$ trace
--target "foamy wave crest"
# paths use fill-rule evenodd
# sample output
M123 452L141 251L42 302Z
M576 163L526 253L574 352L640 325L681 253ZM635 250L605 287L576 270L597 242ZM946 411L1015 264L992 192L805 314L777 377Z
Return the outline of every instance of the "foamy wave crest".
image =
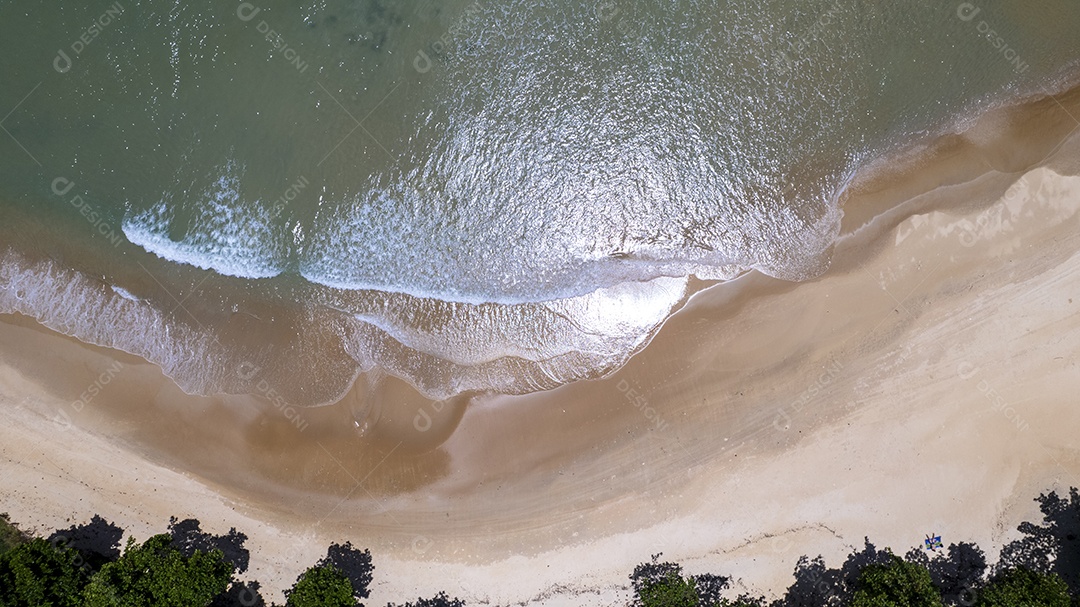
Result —
M0 312L25 314L53 329L86 342L126 351L155 363L185 391L194 394L271 394L294 405L311 406L337 402L352 386L358 373L378 367L411 383L431 399L445 399L467 392L495 391L512 394L553 388L568 382L602 375L624 364L687 296L686 278L662 278L644 283L626 283L574 298L514 305L456 303L374 291L346 291L306 286L306 297L293 292L284 293L272 312L263 316L246 310L264 310L268 293L247 294L209 279L183 309L177 309L167 287L144 276L138 287L109 285L47 260L32 262L10 250L0 260ZM229 314L214 306L199 306L198 301L220 301Z
M429 167L406 180L431 183L460 180L456 173L469 174L473 191L441 195L420 192L420 187L403 186L393 191L374 189L347 204L322 206L312 224L298 265L301 276L315 284L341 290L376 290L459 303L516 305L574 298L624 284L693 276L706 280L729 280L752 268L777 277L797 280L818 274L827 266L826 251L838 232L840 213L835 201L838 191L815 190L814 205L822 207L806 218L791 208L776 203L760 208L734 199L714 183L701 183L675 205L665 188L636 197L631 190L599 194L572 182L559 189L567 199L524 199L515 192L541 190L544 182L577 179L584 169L571 159L551 175L539 175L528 154L496 153L482 165L526 179L525 187L501 190L485 184L501 180L469 166L471 156L485 151L447 152L462 159L449 176ZM668 166L651 167L659 174L673 173ZM596 176L597 182L614 178L608 174ZM518 162L521 166L499 166Z
M329 298L327 302L356 319L379 329L389 337L417 352L463 367L478 367L507 357L540 362L574 354L590 353L605 356L633 352L653 330L686 295L686 278L661 278L644 283L625 283L577 297L532 304L505 305L497 304L465 304L397 295L351 298L343 292Z
M228 276L257 279L277 276L283 271L288 254L284 230L275 225L276 214L272 208L244 201L240 193L242 172L229 162L222 176L205 191L195 195L195 216L185 221L176 209L185 207L184 201L175 200L170 195L145 211L132 213L124 218L122 229L129 241L165 260L187 264ZM174 233L182 233L180 238L173 238Z

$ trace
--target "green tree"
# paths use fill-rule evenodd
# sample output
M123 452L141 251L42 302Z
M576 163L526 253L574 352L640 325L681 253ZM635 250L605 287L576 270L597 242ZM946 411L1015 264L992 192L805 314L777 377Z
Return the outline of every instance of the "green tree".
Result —
M0 513L0 555L24 542L28 539L16 526L11 523L8 513Z
M1023 568L1012 568L995 577L978 596L975 607L1070 607L1070 598L1067 584L1055 573L1046 574Z
M856 589L851 605L855 607L941 607L943 603L927 569L919 564L909 563L893 555L890 563L884 564L873 564L866 567L861 571L856 583Z
M286 592L286 607L353 607L358 604L353 595L353 587L347 575L339 568L330 564L320 564L310 568L301 574L292 588Z
M645 607L697 607L699 603L699 596L693 580L684 578L677 573L671 572L661 580L645 584L639 592L640 603Z
M81 605L81 594L88 581L88 575L82 567L81 557L72 548L55 546L46 540L36 538L0 555L0 607L76 607Z
M233 566L225 561L222 552L215 550L210 552L196 551L189 558L172 546L170 535L162 534L151 537L141 545L136 545L133 539L129 539L123 555L119 560L105 565L93 576L85 594L85 607L206 607L217 596L225 591L232 577Z

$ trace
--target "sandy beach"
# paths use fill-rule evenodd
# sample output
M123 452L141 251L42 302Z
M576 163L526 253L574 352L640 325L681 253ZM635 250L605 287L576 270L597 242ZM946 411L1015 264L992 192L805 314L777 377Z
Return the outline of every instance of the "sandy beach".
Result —
M364 378L342 404L287 415L274 398L185 396L158 368L136 357L80 343L22 317L3 316L0 328L0 509L32 531L62 528L100 513L140 539L164 530L170 516L198 518L209 532L247 532L253 562L245 578L259 580L271 601L336 540L371 548L376 568L370 605L445 591L473 605L622 605L632 567L658 551L689 571L734 575L735 590L775 596L788 586L798 556L822 554L833 565L865 538L902 554L935 531L947 542L975 541L993 557L1021 521L1036 519L1038 492L1080 485L1079 409L1073 401L1080 376L1075 349L1080 333L1080 90L1022 108L985 115L964 134L949 137L860 177L844 200L845 223L828 271L815 280L793 284L754 273L698 292L627 365L609 377L524 396L482 395L447 403L427 401L395 377ZM378 408L373 427L355 427L354 413Z

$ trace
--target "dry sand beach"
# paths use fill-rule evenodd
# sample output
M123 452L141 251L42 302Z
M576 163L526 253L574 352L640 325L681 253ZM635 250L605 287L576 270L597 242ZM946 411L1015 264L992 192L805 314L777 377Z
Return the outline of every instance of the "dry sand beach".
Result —
M426 402L395 378L364 379L343 404L286 415L271 399L184 396L157 368L135 357L79 343L22 317L6 316L0 324L0 509L36 530L54 529L100 514L140 538L163 530L169 516L198 518L210 532L238 528L248 534L253 558L249 573L272 599L335 540L372 548L376 566L371 605L446 590L473 605L621 605L629 595L627 577L634 565L661 551L693 573L708 571L735 576L737 588L773 596L789 585L797 556L822 554L833 565L865 537L902 553L935 531L947 542L976 541L991 555L1037 512L1033 497L1043 490L1080 485L1080 407L1075 406L1080 314L1080 90L1018 108L984 116L963 135L952 136L859 178L845 199L845 226L829 271L815 280L792 284L753 273L697 293L626 366L610 376L524 396L483 395L453 403ZM348 423L355 408L380 406L378 421L362 433Z

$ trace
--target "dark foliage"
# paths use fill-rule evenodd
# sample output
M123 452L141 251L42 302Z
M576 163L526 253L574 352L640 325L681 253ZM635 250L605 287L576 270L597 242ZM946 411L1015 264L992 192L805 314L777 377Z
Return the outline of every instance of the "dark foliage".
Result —
M849 555L840 569L839 574L840 585L834 588L844 604L849 602L854 592L859 578L863 570L872 565L888 566L892 564L896 558L889 550L878 550L875 545L870 542L868 538L864 536L864 546L862 552L853 552Z
M862 551L852 552L839 569L827 568L820 555L812 560L804 556L799 559L794 572L795 581L788 589L784 597L774 603L778 607L833 607L849 604L854 594L857 581L864 568L873 565L888 565L896 557L886 550L879 550L865 537Z
M700 601L692 580L684 578L676 573L672 572L659 581L646 583L636 597L638 603L644 607L699 607Z
M400 607L465 607L464 601L456 598L449 598L445 592L441 592L431 599L419 599L414 603L406 603ZM395 607L392 603L386 607Z
M82 603L80 594L89 581L89 575L85 567L81 566L82 559L75 550L65 547L57 548L47 540L35 538L0 555L0 607L39 607L45 605L57 607L79 607Z
M0 607L52 605L76 607L148 606L268 607L257 583L234 580L233 571L247 569L250 559L246 535L234 529L222 537L203 532L197 519L170 520L169 533L152 537L140 546L131 539L123 552L118 548L124 530L98 516L85 524L54 532L48 539L29 539L0 515ZM1037 497L1043 517L1042 524L1024 523L1018 527L1024 537L1005 546L988 582L986 554L973 543L958 543L933 553L914 547L902 560L864 539L864 546L850 554L838 568L828 568L822 558L800 558L794 572L795 581L771 607L935 606L966 607L1080 607L1080 493L1073 487L1065 499L1052 492ZM631 575L635 607L765 607L765 599L744 595L733 600L722 597L731 579L711 574L684 576L680 564L661 561L658 553L637 566ZM289 607L355 607L361 598L369 598L374 568L371 554L348 543L329 545L326 556L302 574L286 595ZM400 607L465 607L465 602L442 592L431 598L405 603Z
M1068 607L1076 602L1070 598L1067 585L1056 573L1042 573L1023 568L1014 568L997 573L979 594L975 603L976 607Z
M734 602L722 602L717 604L723 607L766 607L769 603L762 597L754 597L744 594L736 598Z
M798 560L794 573L795 581L788 589L784 597L776 603L778 607L826 607L839 604L840 570L827 568L821 555L811 560L804 556Z
M0 513L0 554L28 540L28 536L19 530L11 521L7 513Z
M851 602L852 607L883 607L887 606L924 607L941 607L942 603L939 593L932 581L928 570L921 563L912 563L893 556L887 564L871 563L861 571L856 583L856 589Z
M1026 522L1017 527L1025 536L1003 547L997 571L1020 567L1043 573L1057 573L1065 582L1073 595L1080 594L1080 494L1072 487L1066 500L1060 497L1056 493L1042 494L1036 499L1044 516L1042 525Z
M709 607L720 604L723 598L722 591L727 588L730 582L730 578L723 576L719 576L712 574L703 574L690 577L695 582L696 590L699 596L700 604L704 607Z
M681 576L682 569L680 565L669 562L660 563L658 561L662 553L652 555L650 563L642 563L636 566L630 577L635 595L640 595L645 588L650 585L659 583L667 579L672 575Z
M947 605L969 605L974 601L975 595L987 570L987 563L984 552L974 543L961 543L959 544L950 544L945 555L930 559L928 567L933 582Z
M301 574L292 588L286 591L286 607L355 607L357 603L349 579L341 570L331 564L319 564L308 569Z
M259 582L255 581L248 583L240 582L233 580L227 590L223 593L217 596L211 604L211 607L266 607L266 603L260 592L260 586Z
M208 552L196 551L192 556L185 556L171 544L172 538L167 534L153 536L140 545L130 538L120 559L105 565L92 578L86 590L85 607L204 607L210 605L214 598L226 591L232 578L233 568L219 551Z
M219 550L224 555L224 559L234 567L239 574L246 571L249 565L250 553L244 546L248 538L244 533L239 532L232 527L227 535L215 535L201 531L200 522L196 519L186 519L179 522L175 517L171 517L169 527L173 546L185 556L190 558L196 551L209 552Z
M352 586L353 596L359 599L368 598L370 593L368 587L373 579L373 566L370 551L366 549L362 551L352 546L351 542L347 542L343 545L335 543L328 547L327 556L318 563L322 565L331 565L344 573Z
M724 604L722 593L729 585L730 578L707 573L683 578L681 565L669 562L659 562L661 553L652 555L650 562L639 564L630 576L636 604L643 604L643 597L654 596L661 590L682 596L686 588L690 588L696 596L696 604L702 607L710 607Z

